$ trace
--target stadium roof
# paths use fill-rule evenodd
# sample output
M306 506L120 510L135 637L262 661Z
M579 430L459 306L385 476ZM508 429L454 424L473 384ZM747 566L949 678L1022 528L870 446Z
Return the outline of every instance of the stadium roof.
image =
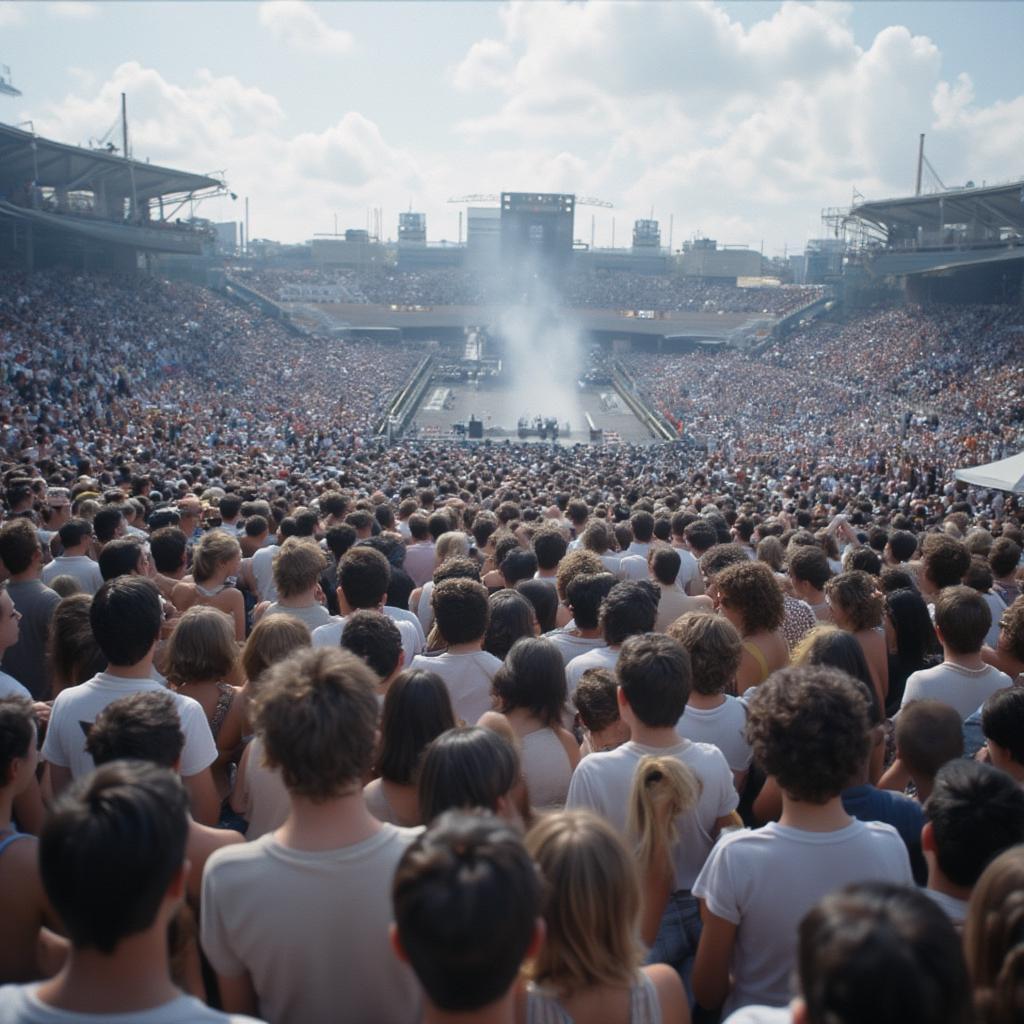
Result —
M183 196L225 187L223 182L210 176L181 171L124 158L102 150L93 150L48 140L14 127L0 124L0 192L7 192L33 181L40 186L66 189L70 191L91 189L101 181L111 194L133 195L141 201L162 196Z
M1024 235L1024 179L1006 184L986 187L954 189L923 195L861 203L851 207L850 216L885 228L918 228L933 229L942 225L973 224L997 235L1002 230Z

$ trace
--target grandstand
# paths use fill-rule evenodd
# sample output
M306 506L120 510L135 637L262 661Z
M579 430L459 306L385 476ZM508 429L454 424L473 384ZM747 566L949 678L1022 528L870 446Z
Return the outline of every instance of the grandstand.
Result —
M0 260L3 265L29 271L58 263L70 263L80 268L133 270L144 266L148 254L167 253L198 255L211 247L212 234L204 224L181 219L188 203L226 192L225 182L210 176L171 169L117 155L107 150L93 150L45 139L15 127L0 124Z

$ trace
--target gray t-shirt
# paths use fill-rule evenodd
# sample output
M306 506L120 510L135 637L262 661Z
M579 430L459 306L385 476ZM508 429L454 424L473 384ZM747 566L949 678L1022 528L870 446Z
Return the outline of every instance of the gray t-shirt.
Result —
M49 626L55 609L61 598L57 593L37 580L9 583L7 589L16 609L22 615L18 642L4 652L0 667L24 685L36 700L48 700L50 696L50 676L47 669L46 654Z

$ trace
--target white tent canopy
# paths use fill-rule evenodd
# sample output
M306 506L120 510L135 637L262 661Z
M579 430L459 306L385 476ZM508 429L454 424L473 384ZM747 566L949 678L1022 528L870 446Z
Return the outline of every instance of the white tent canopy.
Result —
M1008 458L987 464L958 470L955 471L955 479L977 486L1017 493L1024 493L1024 451Z

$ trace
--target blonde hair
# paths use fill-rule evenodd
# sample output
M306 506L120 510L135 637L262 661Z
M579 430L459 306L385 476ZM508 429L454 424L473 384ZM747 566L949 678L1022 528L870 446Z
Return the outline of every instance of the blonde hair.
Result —
M193 579L197 582L202 582L210 578L220 566L241 555L241 549L237 541L222 530L214 530L204 534L195 547L192 568Z
M187 610L178 621L167 644L167 679L176 685L200 681L221 680L230 675L237 664L238 655L233 620L226 614L210 606L197 605Z
M435 545L435 558L438 566L448 559L455 556L468 557L470 548L470 539L466 534L460 531L448 531L439 536Z
M254 627L244 647L241 659L243 671L249 684L254 684L267 669L299 649L311 646L311 634L305 623L286 613L263 617Z
M644 956L637 931L642 898L635 865L622 840L604 820L587 811L566 811L545 816L526 834L526 847L547 882L544 916L547 929L546 939L529 970L534 981L553 990L561 999L578 991L602 985L622 986L631 984Z
M316 541L308 538L289 537L284 543L273 559L272 568L274 582L279 596L287 598L298 595L314 586L327 563L326 557Z
M644 871L650 866L658 848L671 848L678 839L676 823L677 816L695 808L702 791L702 783L690 767L672 757L644 756L640 761L634 774L627 810L627 834L634 840L640 870Z

